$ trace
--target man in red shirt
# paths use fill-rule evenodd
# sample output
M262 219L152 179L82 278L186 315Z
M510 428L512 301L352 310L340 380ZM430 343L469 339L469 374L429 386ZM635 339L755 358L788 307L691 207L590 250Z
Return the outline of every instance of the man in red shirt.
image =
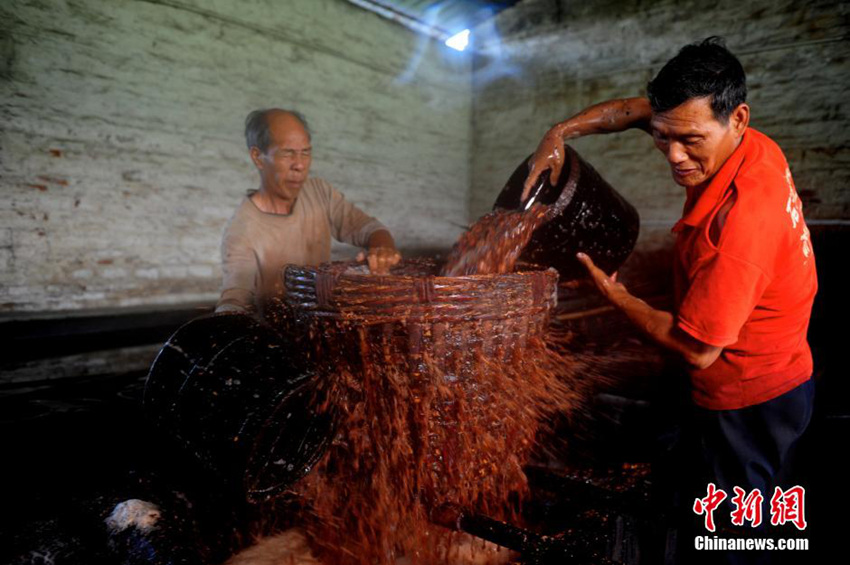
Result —
M702 440L714 480L732 496L733 486L759 490L769 500L776 477L793 445L808 425L813 401L812 359L806 336L817 284L814 255L791 173L781 149L767 136L750 127L743 66L716 37L684 47L648 85L648 97L608 101L598 104L553 127L542 140L532 160L525 188L526 196L542 171L549 169L553 183L562 172L565 140L585 135L638 128L648 132L669 163L674 181L685 189L687 195L682 218L675 226L675 311L658 311L629 293L622 284L596 267L589 256L578 254L600 291L654 341L680 354L690 366L692 394L702 425Z

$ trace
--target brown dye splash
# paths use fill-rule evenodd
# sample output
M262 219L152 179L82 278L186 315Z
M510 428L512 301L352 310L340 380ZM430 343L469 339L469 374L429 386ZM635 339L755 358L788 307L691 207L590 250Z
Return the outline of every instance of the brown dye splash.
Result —
M444 335L449 344L442 362L423 356L412 371L406 360L398 358L391 340L376 339L360 332L364 364L363 371L341 370L329 381L328 399L341 410L339 433L329 453L297 489L311 504L312 517L305 528L323 563L331 565L389 565L404 554L415 564L448 563L454 534L429 522L429 512L445 502L509 522L520 524L519 507L528 487L523 468L542 424L552 412L567 412L579 403L582 392L562 377L570 364L547 348L539 337L532 338L525 349L506 356L477 353L470 355L450 345L464 343L472 336ZM493 331L483 326L478 331Z
M276 324L300 343L298 348L315 362L323 376L323 405L338 410L338 433L328 453L296 487L310 509L304 527L318 556L329 565L391 565L402 555L416 565L449 563L455 534L430 522L428 513L445 503L520 525L520 507L529 487L522 468L554 413L565 414L579 406L584 396L583 364L561 355L547 345L548 305L555 282L540 273L494 278L492 286L476 279L434 277L437 268L427 272L404 272L403 276L435 281L441 293L430 301L393 307L391 317L386 306L364 313L365 303L379 303L398 290L390 279L365 277L355 296L353 283L337 282L334 290L318 292L310 300L290 294L291 308ZM321 293L326 304L349 304L353 311L320 309ZM475 314L453 315L455 306ZM345 300L335 293L346 288Z
M339 432L329 452L313 472L299 483L299 492L310 504L312 514L305 529L322 561L331 565L390 565L404 555L415 565L449 563L454 533L430 522L429 513L445 504L519 524L521 502L529 491L524 469L541 426L553 412L566 413L580 402L581 394L573 378L562 378L575 365L545 345L544 338L549 315L531 314L532 301L526 293L501 293L484 299L496 303L480 318L433 323L427 315L413 319L359 316L351 320L291 313L297 329L288 333L299 338L327 375L324 404L339 409ZM499 210L483 217L460 238L441 274L445 276L510 274L535 229L546 220L547 207L537 205L526 211Z
M459 276L479 274L498 274L512 272L523 250L530 240L535 230L547 220L548 206L534 205L528 211L506 210L497 210L482 217L465 232L454 246L442 273L445 276Z

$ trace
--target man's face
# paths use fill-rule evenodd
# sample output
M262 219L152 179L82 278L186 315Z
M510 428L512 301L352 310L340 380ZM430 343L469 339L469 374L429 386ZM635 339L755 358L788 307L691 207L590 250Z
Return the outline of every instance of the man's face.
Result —
M291 115L283 113L275 113L268 117L270 136L270 145L266 152L262 153L256 148L252 148L251 156L260 173L263 188L277 197L288 200L295 200L308 176L311 163L311 144L309 136L299 121Z
M664 113L654 114L650 122L652 135L657 148L664 154L670 166L674 181L684 187L696 187L706 184L717 172L739 144L749 119L749 110L746 104L742 104L732 112L727 123L722 123L715 118L710 105L710 97L692 99Z

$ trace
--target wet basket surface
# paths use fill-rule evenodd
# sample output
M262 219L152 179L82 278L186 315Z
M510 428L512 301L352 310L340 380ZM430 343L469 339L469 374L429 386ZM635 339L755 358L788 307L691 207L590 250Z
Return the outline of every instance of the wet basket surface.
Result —
M511 274L440 277L438 264L428 260L405 260L385 276L372 275L357 263L330 263L315 267L288 266L283 273L286 292L278 301L271 321L317 369L323 380L323 396L340 414L337 437L324 461L301 484L302 493L314 503L315 514L332 525L316 530L314 539L334 550L338 562L347 562L345 554L359 555L350 563L382 563L397 551L419 553L428 510L436 504L451 503L496 516L506 516L508 497L522 493L527 486L522 469L535 436L539 383L549 376L534 368L541 354L550 312L556 301L557 271L529 266Z

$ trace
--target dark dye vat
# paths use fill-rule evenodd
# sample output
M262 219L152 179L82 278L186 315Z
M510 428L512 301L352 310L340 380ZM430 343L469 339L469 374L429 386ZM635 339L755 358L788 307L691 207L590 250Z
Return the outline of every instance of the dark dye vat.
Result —
M542 174L534 203L549 205L546 222L536 229L520 257L520 261L553 267L558 270L563 281L586 276L586 269L574 258L579 251L588 254L601 269L610 274L619 268L633 250L639 231L639 217L635 208L610 186L589 163L582 159L574 149L566 145L566 159L558 183L552 186L547 171ZM520 208L523 185L528 174L528 158L518 166L497 198L493 209L516 210Z
M290 349L289 343L268 326L244 315L226 314L196 319L184 325L166 342L151 369L145 388L145 406L148 416L165 432L175 438L205 466L232 484L239 485L249 501L258 502L277 496L309 471L325 450L333 435L331 414L315 409L323 403L317 397L316 376L303 362L303 356Z

